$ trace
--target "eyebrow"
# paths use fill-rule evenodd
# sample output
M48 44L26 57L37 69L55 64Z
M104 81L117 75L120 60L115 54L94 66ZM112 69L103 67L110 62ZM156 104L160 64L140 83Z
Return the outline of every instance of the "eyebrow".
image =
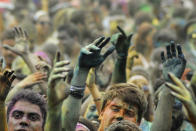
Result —
M110 105L113 107L122 108L122 106L114 105Z
M39 115L40 117L42 116L38 113L34 112L28 112L27 114L35 115ZM12 113L12 114L16 112L23 113L24 115L24 112L20 110L14 110Z

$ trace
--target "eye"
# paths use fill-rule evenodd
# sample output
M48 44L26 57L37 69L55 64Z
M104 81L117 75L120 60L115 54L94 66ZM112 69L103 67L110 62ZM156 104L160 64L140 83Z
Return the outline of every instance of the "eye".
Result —
M126 115L129 117L134 117L135 115L136 114L132 111L126 111Z
M17 111L13 112L13 115L12 116L16 119L21 119L23 117L24 113L22 112Z
M118 112L120 111L120 109L116 107L112 107L111 109L113 110L111 111Z
M40 116L38 114L32 113L30 114L28 114L28 119L32 121L36 121L40 120Z

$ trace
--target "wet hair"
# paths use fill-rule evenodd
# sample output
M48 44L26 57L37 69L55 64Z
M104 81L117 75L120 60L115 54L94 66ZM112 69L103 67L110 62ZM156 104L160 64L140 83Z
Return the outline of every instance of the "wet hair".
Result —
M14 29L9 29L5 31L4 31L1 37L1 41L8 39L14 40L15 38L15 34L13 30Z
M121 120L123 121L119 121L115 122L109 126L106 130L107 131L141 131L141 130L135 123L127 121L128 120Z
M39 94L31 90L26 90L28 89L24 90L23 90L14 95L9 104L8 103L7 114L7 121L9 121L9 117L10 113L14 106L18 101L23 100L31 103L35 105L39 106L40 110L41 111L43 120L42 126L43 130L44 128L46 117L46 102L43 97Z
M136 85L128 83L118 83L120 84L115 84L110 86L105 93L102 100L102 106L101 111L103 111L106 106L107 102L114 99L114 98L118 98L124 102L130 105L133 105L137 107L138 109L138 117L137 122L140 123L144 113L145 113L147 105L147 103L146 99L144 95L144 92L140 89Z
M83 117L80 116L79 120L77 121L80 123L84 125L91 131L97 131L96 126L95 128L95 124L94 126L93 123L87 119Z

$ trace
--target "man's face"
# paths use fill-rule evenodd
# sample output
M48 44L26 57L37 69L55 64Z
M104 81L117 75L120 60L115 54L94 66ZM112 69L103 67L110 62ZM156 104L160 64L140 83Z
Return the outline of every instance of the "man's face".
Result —
M9 117L8 125L9 131L41 131L43 130L42 127L43 120L41 112L39 106L36 105L23 100L21 100L17 102L16 103L10 112Z
M49 16L45 15L43 16L41 16L36 22L36 27L38 34L42 35L46 35L47 36L48 35L50 31L50 25L51 27L50 23L50 19Z
M111 101L109 101L107 102L105 107L101 113L99 117L100 122L101 121L99 130L102 131L106 128L111 124L117 121L122 120L127 120L131 122L133 122L139 125L139 123L137 123L137 119L138 109L136 106L132 105L130 105L124 102L118 98L116 98Z
M8 66L10 66L15 58L17 56L15 54L8 50L3 48L3 47L1 47L2 52L2 56L3 55ZM14 46L15 44L14 40L8 39L3 41L2 42L2 46L4 45Z

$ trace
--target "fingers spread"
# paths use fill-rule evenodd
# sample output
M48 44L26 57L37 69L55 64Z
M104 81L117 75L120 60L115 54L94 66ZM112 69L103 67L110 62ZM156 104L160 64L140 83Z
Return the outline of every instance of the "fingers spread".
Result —
M166 45L167 56L168 60L170 58L172 58L171 52L171 48L169 44L167 47Z
M60 67L65 66L70 64L70 62L66 60L58 62L57 62L54 67L57 68L55 67Z
M172 41L170 42L171 46L171 49L172 57L176 57L176 49L174 41Z
M97 46L102 49L110 40L110 37L107 38L102 42Z
M185 88L183 84L174 74L170 73L168 73L169 78L178 86L181 88Z
M96 46L99 45L105 38L106 37L101 37L97 39L92 43Z
M164 52L161 52L161 59L162 63L164 63L166 59L165 60Z
M111 46L105 53L103 56L104 59L108 56L115 50L115 46Z

